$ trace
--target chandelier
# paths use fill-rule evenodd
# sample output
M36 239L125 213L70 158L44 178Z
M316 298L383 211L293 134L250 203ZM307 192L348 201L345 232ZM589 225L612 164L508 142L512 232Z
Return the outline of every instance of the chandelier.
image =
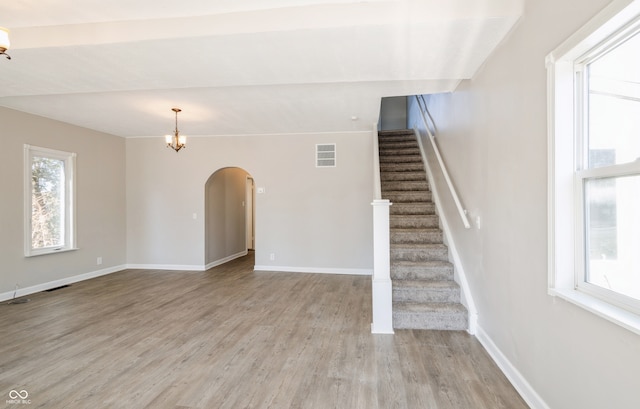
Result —
M177 152L181 150L182 148L186 148L186 136L179 134L178 125L178 121L177 117L179 112L181 112L181 108L172 108L172 111L175 112L175 130L173 135L165 135L166 143L167 147L169 147L173 149Z
M2 55L6 56L6 58L10 60L12 58L5 52L9 49L10 45L9 36L9 32L8 28L0 27L0 55Z

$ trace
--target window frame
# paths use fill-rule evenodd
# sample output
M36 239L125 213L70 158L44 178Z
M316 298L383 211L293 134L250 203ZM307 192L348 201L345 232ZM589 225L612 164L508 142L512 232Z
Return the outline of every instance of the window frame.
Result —
M76 250L76 196L75 192L76 178L76 153L62 151L25 144L24 147L24 253L25 257L30 257ZM59 246L52 246L40 248L33 248L32 243L32 199L33 195L32 176L32 165L34 157L41 157L64 161L64 182L65 186L64 203L64 233L63 244Z
M621 177L640 174L640 161L583 170L586 149L584 143L587 117L584 97L586 88L585 73L587 65L596 58L619 43L623 39L640 29L640 0L618 0L613 2L547 56L548 162L548 294L559 297L639 334L640 330L640 301L586 282L585 259L586 245L584 190L585 181L605 177Z

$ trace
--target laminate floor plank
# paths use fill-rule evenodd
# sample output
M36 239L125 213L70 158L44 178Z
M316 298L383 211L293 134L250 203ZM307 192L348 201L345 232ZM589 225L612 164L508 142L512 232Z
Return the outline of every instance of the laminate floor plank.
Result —
M370 335L371 305L371 277L356 276L253 271L253 254L204 272L131 269L82 282L58 290L29 295L30 302L22 304L0 304L0 326L4 331L0 348L0 393L7 399L11 390L28 390L31 408L63 409L88 408L211 409L231 408L368 409L494 409L498 408L521 409L527 406L474 337L463 332L398 330L395 335Z

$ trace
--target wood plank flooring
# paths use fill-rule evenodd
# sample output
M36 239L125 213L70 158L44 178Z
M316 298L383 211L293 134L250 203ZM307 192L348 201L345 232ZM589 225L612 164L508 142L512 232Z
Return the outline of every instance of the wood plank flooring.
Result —
M302 408L348 408L513 409L528 408L474 337L462 332L400 330L394 335L370 335L371 309L371 286L370 277L311 274L252 272L253 259L251 255L204 272L183 272L128 270L79 283L56 291L30 295L29 304L0 304L0 408ZM11 390L28 392L29 406L9 402Z

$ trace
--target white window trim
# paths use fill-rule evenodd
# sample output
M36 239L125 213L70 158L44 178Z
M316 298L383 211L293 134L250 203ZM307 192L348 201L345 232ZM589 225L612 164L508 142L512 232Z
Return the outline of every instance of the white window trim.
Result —
M575 118L580 102L580 93L576 92L580 85L574 66L587 52L592 53L601 44L627 30L640 17L640 0L615 0L602 11L547 56L548 161L548 294L557 296L636 333L640 334L640 314L634 313L633 308L625 308L624 302L610 302L604 300L601 292L590 291L589 286L579 285L576 269L584 270L579 264L581 259L577 255L582 254L582 232L576 221L576 210L581 208L582 196L575 177L576 166L580 161L581 150L575 146L575 136L582 126L582 118ZM581 178L603 174L603 170L594 169L579 172ZM630 172L636 172L640 163L620 165Z
M76 198L75 189L76 181L75 177L76 159L76 154L57 150L33 146L26 144L24 146L24 251L25 257L30 257L48 254L77 250L76 243ZM65 233L64 244L61 246L49 247L38 249L33 249L31 241L32 187L31 173L32 159L34 156L38 156L58 159L65 161Z

